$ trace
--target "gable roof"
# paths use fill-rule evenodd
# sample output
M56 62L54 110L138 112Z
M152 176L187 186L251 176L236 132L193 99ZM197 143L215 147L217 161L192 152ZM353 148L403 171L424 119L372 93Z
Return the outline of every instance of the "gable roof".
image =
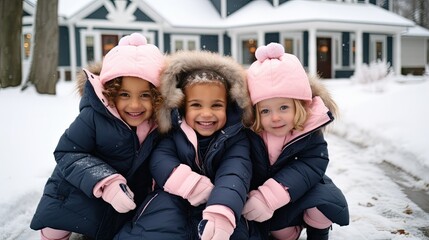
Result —
M277 7L272 6L268 0L253 0L223 20L209 0L145 0L145 2L162 17L169 27L174 28L195 28L218 29L232 29L246 31L251 30L256 27L271 27L276 30L278 24L286 25L291 24L297 25L301 24L302 28L312 26L322 29L325 27L331 29L346 30L350 31L350 24L367 31L372 31L392 32L405 31L406 28L414 26L414 22L392 12L372 4L356 3L348 3L328 1L296 0L291 1L281 4Z

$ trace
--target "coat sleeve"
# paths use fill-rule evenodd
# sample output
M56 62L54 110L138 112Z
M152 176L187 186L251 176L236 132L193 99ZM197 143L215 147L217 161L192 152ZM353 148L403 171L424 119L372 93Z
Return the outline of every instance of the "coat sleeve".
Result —
M327 144L321 131L317 131L306 138L306 140L303 139L300 143L305 145L299 152L292 155L290 160L288 160L288 164L276 173L273 178L287 188L291 198L292 203L301 197L310 189L319 182L320 182L325 174L329 161Z
M169 135L160 140L159 144L154 148L149 160L150 170L155 181L159 187L163 188L163 187L170 176L173 170L181 164L181 162L178 157L178 153L177 149L176 144L171 135Z
M223 205L229 207L234 213L236 220L240 219L241 213L245 203L249 189L252 172L252 165L250 157L250 148L248 139L243 131L242 131L233 138L233 142L230 141L225 143L225 151L224 151L215 174L214 184L214 188L208 200L207 206L214 205Z
M54 152L55 159L57 163L57 168L68 182L85 193L89 197L93 197L93 189L97 182L108 176L118 172L104 161L104 160L94 156L93 154L96 150L96 142L95 137L96 131L93 111L91 109L85 108L80 113L73 123L69 127L61 137L57 146Z

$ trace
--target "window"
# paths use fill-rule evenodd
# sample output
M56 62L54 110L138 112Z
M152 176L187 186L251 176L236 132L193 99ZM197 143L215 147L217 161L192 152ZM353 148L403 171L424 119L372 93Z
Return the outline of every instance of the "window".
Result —
M95 59L94 42L94 37L92 36L86 36L85 40L86 46L86 58L87 62L94 61Z
M253 39L246 39L248 40L243 40L241 41L242 49L241 47L242 56L242 60L243 64L247 64L249 65L253 63L256 59L255 54L257 46L257 40Z
M371 35L370 38L370 62L374 62L378 60L382 60L380 61L386 60L386 36L380 35Z
M302 45L301 47L302 39L302 33L300 32L285 32L281 34L281 41L285 49L285 52L288 53L292 54L296 56L302 61L303 57L302 54Z
M24 57L25 60L29 59L31 52L31 41L32 35L29 33L27 33L23 35L23 37Z
M180 50L198 50L200 47L200 43L199 38L200 37L196 36L176 35L174 36L172 36L171 43L172 51L175 52L176 52Z
M283 40L284 44L283 45L285 49L286 54L287 53L294 54L295 50L294 52L294 46L293 42L294 43L293 39L289 38L287 38Z
M119 36L117 35L102 35L102 56L105 56L113 47L117 45L119 40Z

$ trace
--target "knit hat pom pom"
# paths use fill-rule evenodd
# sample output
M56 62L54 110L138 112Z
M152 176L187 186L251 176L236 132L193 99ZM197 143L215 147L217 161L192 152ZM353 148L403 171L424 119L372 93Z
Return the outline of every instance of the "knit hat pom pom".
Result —
M261 62L265 61L267 59L280 59L280 57L282 57L284 53L284 48L281 44L277 43L271 43L266 46L264 46L258 47L255 53L255 55L258 61Z
M132 33L131 35L125 36L121 38L118 44L118 46L125 46L129 45L134 46L145 45L147 44L147 40L144 36L139 33Z

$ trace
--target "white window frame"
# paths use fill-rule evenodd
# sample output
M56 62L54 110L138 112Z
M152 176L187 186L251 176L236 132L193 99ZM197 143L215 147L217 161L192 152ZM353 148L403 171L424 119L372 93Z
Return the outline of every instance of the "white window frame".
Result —
M183 41L183 50L189 50L188 46L188 42L190 41L194 41L196 46L195 45L196 50L200 50L200 37L197 35L172 35L171 38L170 47L171 45L171 51L172 53L176 51L176 41Z
M383 61L387 61L387 36L383 35L381 35L371 34L370 37L369 56L369 61L370 63L377 60L376 57L376 44L377 42L381 42L383 46L382 45L382 50L383 52L381 60Z
M243 50L242 52L243 46L243 41L247 41L252 39L256 41L258 41L258 35L256 34L246 34L244 35L240 35L238 38L238 59L239 63L240 63L247 67L251 65L250 64L244 63L243 54ZM260 46L261 43L257 43L257 46Z
M81 62L82 66L87 66L89 62L87 58L86 49L86 37L93 37L94 43L94 60L92 61L97 62L102 61L103 56L102 55L101 36L104 34L114 35L118 35L119 40L122 36L129 35L134 32L130 31L131 32L106 31L99 31L85 30L81 30L80 35L80 42L81 50L80 48L81 58ZM144 31L146 32L140 32L142 35L146 37L148 43L154 44L155 34L154 32L150 32Z
M293 41L293 48L294 52L291 54L293 54L298 57L298 58L302 63L303 61L303 41L302 32L283 32L280 37L281 40L281 44L283 44L285 39L292 39Z

